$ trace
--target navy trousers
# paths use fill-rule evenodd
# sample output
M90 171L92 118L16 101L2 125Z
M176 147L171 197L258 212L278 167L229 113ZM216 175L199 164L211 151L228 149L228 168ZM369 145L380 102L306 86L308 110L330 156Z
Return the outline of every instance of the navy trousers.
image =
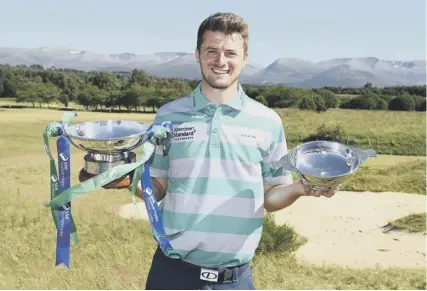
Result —
M250 266L246 266L238 276L236 270L235 270L232 282L221 283L205 281L200 279L200 268L178 259L172 259L166 256L159 247L157 249L153 257L152 264L148 276L145 289L148 290L255 290L252 279L252 272Z

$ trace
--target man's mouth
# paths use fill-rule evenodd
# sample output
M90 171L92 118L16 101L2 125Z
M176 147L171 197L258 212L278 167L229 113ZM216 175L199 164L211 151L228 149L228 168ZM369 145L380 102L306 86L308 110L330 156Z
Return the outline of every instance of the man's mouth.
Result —
M231 71L230 70L226 70L218 69L213 68L212 71L216 74L227 74Z

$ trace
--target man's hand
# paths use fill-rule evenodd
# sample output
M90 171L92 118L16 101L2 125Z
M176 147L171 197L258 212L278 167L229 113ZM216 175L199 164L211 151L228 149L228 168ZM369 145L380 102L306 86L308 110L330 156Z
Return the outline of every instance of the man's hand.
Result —
M164 197L166 194L168 182L168 179L156 178L151 178L153 189L157 202L161 201ZM141 187L141 183L138 183L136 192L136 196L140 198L141 199L143 199L143 196Z
M299 183L302 187L301 192L302 190L302 195L300 196L308 196L319 197L323 196L329 198L330 198L339 191L339 186L328 189L323 190L321 189L313 189L307 185L305 185L301 182L300 181L296 183Z
M264 186L264 207L268 212L272 212L280 210L285 208L291 205L299 198L303 196L321 197L322 196L330 198L338 191L338 187L327 190L316 190L312 189L308 186L304 185L301 181L297 181L292 184L288 185Z

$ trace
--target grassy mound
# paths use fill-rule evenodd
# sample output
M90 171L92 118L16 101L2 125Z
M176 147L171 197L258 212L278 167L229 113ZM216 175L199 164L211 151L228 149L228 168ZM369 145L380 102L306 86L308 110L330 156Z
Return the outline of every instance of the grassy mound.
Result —
M394 228L405 230L412 232L425 233L426 231L426 213L414 213L401 218L390 222L389 224Z

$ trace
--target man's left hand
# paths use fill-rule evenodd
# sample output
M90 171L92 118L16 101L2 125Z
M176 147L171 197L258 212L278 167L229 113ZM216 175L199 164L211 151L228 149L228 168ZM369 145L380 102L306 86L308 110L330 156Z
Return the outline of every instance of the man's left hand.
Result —
M304 189L303 191L303 195L301 196L308 196L319 197L323 196L324 197L330 198L334 195L339 191L339 186L330 188L328 189L314 189L307 185L302 185Z

